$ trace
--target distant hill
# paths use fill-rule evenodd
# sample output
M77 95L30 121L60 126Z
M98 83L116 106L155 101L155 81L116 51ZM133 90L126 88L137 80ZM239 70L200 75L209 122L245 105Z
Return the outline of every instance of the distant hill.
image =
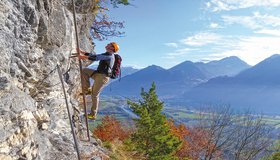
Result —
M130 75L124 77L119 81L111 82L110 87L105 87L104 92L105 94L109 94L127 96L134 96L139 95L141 88L148 88L152 85L151 84L153 81L158 84L161 83L167 82L172 78L170 72L163 68L155 65L153 65L138 71Z
M131 67L121 67L121 73L122 75L120 76L125 77L127 75L133 74L134 73L138 71L140 69L138 69Z
M233 77L226 77L228 76L214 78L205 83L201 84L185 93L181 96L182 103L195 106L200 106L210 104L229 104L236 108L242 109L246 108L250 108L258 112L269 113L280 113L280 55L273 55L256 65L249 69L245 70Z
M206 79L206 78L205 74L192 62L190 61L186 61L184 62L179 64L169 69L170 73L171 71L174 76L176 76L181 77L185 79Z
M170 98L179 96L193 87L203 82L206 82L209 78L217 75L232 75L234 73L240 72L242 68L250 67L246 63L241 60L237 58L232 57L227 59L223 59L220 61L210 62L205 64L203 63L200 64L191 62L192 61L186 61L175 66L169 69L165 69L159 66L154 65L147 67L127 76L123 77L120 82L118 81L112 82L109 87L105 88L103 93L106 95L137 96L141 95L140 94L141 88L149 89L152 83L155 82L157 86L157 92L161 97L166 98ZM215 66L217 69L219 65L222 69L215 71ZM234 69L225 69L226 68L238 68L233 70ZM206 69L208 65L210 69ZM243 65L241 67L237 65ZM231 67L225 67L229 65Z
M235 81L238 81L238 83L241 83L249 85L270 85L272 86L280 84L280 55L278 54L276 54L264 60L252 68L251 69L245 70L235 77Z
M238 74L239 72L249 68L252 67L237 57L235 56L230 56L232 57L227 57L223 59L215 61L211 61L207 63L205 63L199 62L194 64L197 66L202 72L203 70L204 75L208 77L208 78L212 78L220 76L225 76L225 75L229 76L233 76Z

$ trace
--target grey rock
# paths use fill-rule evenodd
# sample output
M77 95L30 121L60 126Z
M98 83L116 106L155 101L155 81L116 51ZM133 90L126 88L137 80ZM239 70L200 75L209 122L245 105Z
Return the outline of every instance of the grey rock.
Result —
M52 43L52 45L55 45L59 47L62 46L65 40L66 30L66 24L65 19L64 8L60 6L57 6L57 7L53 9L53 11L50 16L50 23L51 21L49 28L50 32L49 33L49 38Z
M18 64L17 62L19 69L20 69L25 72L27 77L31 77L32 76L32 72L27 68L23 62L19 61L18 60Z
M36 27L38 24L38 17L35 10L34 6L33 6L30 4L26 4L24 7L24 16L26 20L31 26L32 27Z
M46 17L42 15L43 16L40 16L38 28L38 33L37 37L38 35L37 43L42 45L47 44L47 32L48 26Z
M8 86L8 78L6 77L0 77L0 90L3 90L7 88Z
M0 5L0 112L0 159L37 159L41 160L68 159L77 159L72 136L64 98L59 78L55 68L58 63L64 73L70 67L67 83L65 85L71 114L73 113L73 107L78 107L78 103L75 98L75 94L79 88L77 82L81 82L78 68L74 59L68 58L75 46L75 42L72 10L71 5L71 0L1 0ZM76 3L78 25L81 42L83 49L90 50L87 46L90 42L88 31L89 26L94 18L90 15L84 15L78 13L84 13L93 7L92 0L80 1ZM91 143L84 143L79 141L79 148L90 160L96 152L106 157L105 151Z
M92 160L102 160L102 157L95 156L90 159Z

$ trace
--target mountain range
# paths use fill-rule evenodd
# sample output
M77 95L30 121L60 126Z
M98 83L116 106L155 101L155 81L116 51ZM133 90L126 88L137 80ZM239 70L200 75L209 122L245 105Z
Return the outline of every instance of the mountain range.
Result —
M218 77L211 79L205 83L198 85L182 95L178 99L180 99L182 104L196 106L203 106L211 104L217 105L222 104L229 104L235 108L240 109L249 108L259 113L274 114L280 111L280 66L280 55L274 55L252 67L248 69L244 70L235 76L231 77L223 76L225 77Z
M103 94L108 95L115 95L129 97L140 97L141 87L146 90L150 88L152 82L155 82L157 87L157 93L160 98L172 105L180 105L197 108L198 107L213 105L229 105L237 109L250 109L259 113L266 113L271 114L280 113L280 86L280 55L276 54L253 66L249 65L237 57L228 57L220 60L208 62L209 63L185 61L169 69L165 69L159 66L153 65L137 71L124 77L119 81L112 82L109 87L105 88Z
M132 74L138 71L140 69L138 69L131 67L122 67L121 70L121 76L124 77L128 75Z
M104 88L104 94L109 95L132 96L139 96L140 94L141 88L147 89L151 86L152 82L155 82L157 87L157 93L163 98L170 98L177 97L180 95L182 95L191 88L209 80L210 78L218 76L230 76L238 74L241 71L250 67L248 64L236 57L233 56L222 59L218 61L213 61L206 63L199 62L195 63L190 61L186 61L179 64L169 69L165 69L159 66L153 65L149 66L134 73L126 76L121 79L121 81L115 81L110 84L110 87Z

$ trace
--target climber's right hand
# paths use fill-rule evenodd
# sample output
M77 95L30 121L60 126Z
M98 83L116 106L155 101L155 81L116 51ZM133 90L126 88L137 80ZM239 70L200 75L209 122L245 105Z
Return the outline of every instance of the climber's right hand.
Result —
M83 50L76 48L77 52L81 54L85 54L88 53Z
M78 55L78 58L81 59L88 59L88 56L84 55L85 54L82 54Z

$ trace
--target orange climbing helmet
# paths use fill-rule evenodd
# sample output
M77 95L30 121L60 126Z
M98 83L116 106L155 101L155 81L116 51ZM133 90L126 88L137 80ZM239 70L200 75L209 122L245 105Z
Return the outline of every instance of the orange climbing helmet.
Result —
M116 42L112 42L110 43L114 48L114 52L118 52L119 48L119 46Z

